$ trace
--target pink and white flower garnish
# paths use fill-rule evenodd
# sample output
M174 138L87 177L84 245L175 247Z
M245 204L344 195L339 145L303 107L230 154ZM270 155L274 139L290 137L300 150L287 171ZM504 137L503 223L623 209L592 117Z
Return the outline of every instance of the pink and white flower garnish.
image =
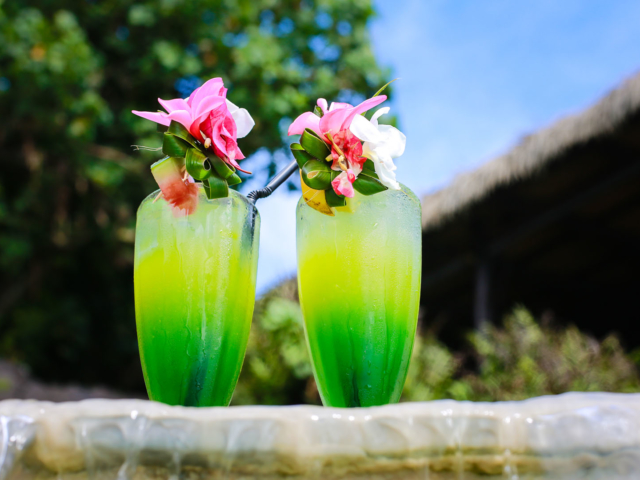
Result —
M378 124L378 118L389 111L389 107L380 109L375 113L370 121L360 115L388 99L384 94L368 99L356 106L345 103L333 102L330 107L324 98L317 99L317 104L323 113L322 118L313 112L306 112L296 118L289 128L288 135L302 134L306 128L318 134L331 147L332 170L341 172L331 183L333 190L338 194L349 198L354 196L353 184L362 171L364 163L367 159L371 160L381 183L390 189L399 190L400 186L395 178L395 166L392 159L399 157L404 152L406 137L394 127Z
M227 91L221 78L213 78L194 91L187 99L158 100L166 112L147 112L133 111L134 114L162 125L169 126L172 120L182 124L191 134L207 148L212 148L215 154L224 161L239 170L249 174L239 166L237 161L245 158L237 143L237 139L245 137L251 130L255 124L247 110L238 107L226 99Z
M363 148L363 156L369 159L373 162L375 169L381 183L391 189L396 190L400 190L400 186L396 180L395 169L397 168L392 160L399 157L404 153L406 142L406 136L395 127L388 125L378 125L378 117L389 112L389 107L378 109L374 114L369 122L363 115L355 118L351 125L351 131L359 138L364 141Z

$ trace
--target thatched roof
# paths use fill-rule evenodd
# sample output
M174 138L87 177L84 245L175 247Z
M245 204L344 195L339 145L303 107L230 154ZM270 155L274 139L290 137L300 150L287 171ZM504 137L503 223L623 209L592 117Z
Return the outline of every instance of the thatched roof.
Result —
M612 91L594 105L581 113L563 118L552 125L526 137L515 147L507 153L488 162L475 170L458 175L450 185L437 192L423 197L422 204L422 217L423 229L428 229L441 223L453 215L487 196L497 188L528 177L537 172L561 156L567 149L613 131L617 127L632 115L640 110L640 74L637 74Z

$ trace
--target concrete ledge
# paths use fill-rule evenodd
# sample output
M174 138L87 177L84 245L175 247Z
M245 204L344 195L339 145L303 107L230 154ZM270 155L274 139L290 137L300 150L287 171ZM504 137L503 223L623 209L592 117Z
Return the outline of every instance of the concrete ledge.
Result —
M96 478L174 478L183 477L239 479L311 478L315 479L468 478L509 478L513 479L562 478L640 478L640 394L571 393L516 402L480 403L445 401L403 404L364 409L337 409L307 406L277 407L183 408L139 400L92 400L64 403L9 400L0 402L2 433L0 449L0 478Z

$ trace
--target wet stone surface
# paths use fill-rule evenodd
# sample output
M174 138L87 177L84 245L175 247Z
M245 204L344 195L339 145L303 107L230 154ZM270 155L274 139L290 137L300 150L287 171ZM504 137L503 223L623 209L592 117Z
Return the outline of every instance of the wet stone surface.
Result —
M579 394L575 393L518 402L480 403L446 401L404 404L364 409L335 409L309 406L277 407L185 408L138 400L92 400L64 403L9 400L0 403L1 438L0 451L0 479L143 479L147 478L186 479L457 479L640 479L640 394Z

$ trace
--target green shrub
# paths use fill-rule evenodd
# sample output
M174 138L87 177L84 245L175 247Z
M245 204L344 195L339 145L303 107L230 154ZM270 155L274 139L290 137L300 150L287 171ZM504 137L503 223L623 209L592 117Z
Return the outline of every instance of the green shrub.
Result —
M481 331L470 333L468 348L454 353L432 336L418 333L402 397L402 401L427 401L447 398L476 401L518 400L536 396L574 391L640 392L640 380L634 359L638 353L626 354L614 335L599 341L583 333L576 326L558 327L539 323L525 307L517 307L506 317L501 325L488 325ZM304 336L303 317L298 303L296 281L289 281L270 292L257 302L247 355L234 400L234 404L271 404L320 403Z

